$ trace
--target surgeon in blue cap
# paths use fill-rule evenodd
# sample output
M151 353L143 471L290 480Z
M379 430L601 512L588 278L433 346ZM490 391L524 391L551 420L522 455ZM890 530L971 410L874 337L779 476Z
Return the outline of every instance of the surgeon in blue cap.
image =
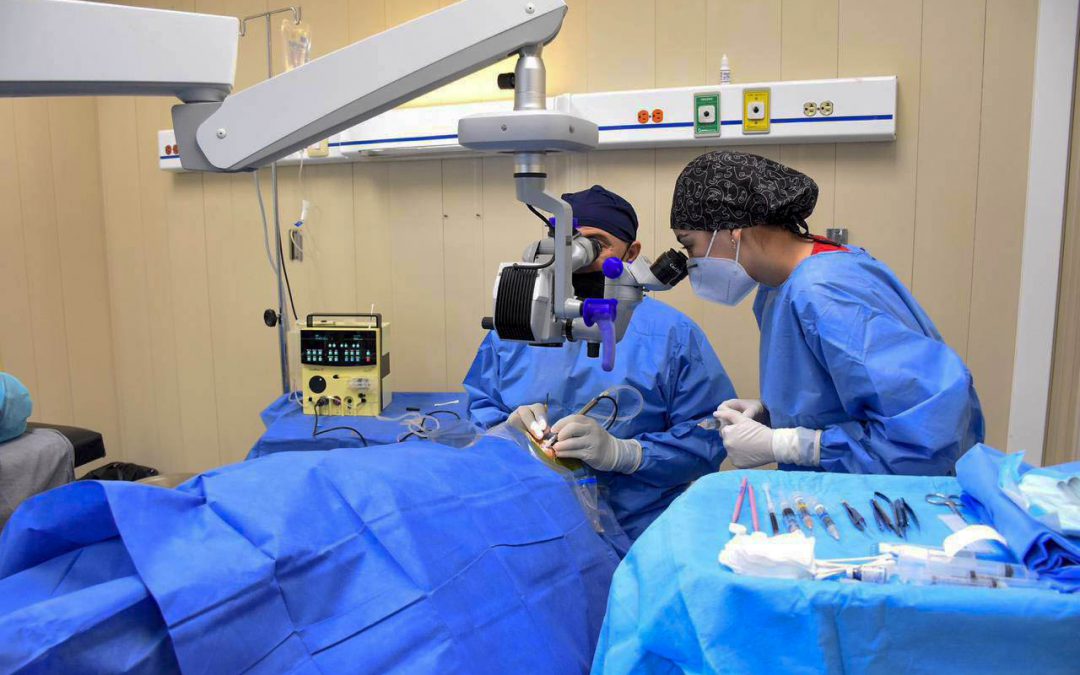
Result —
M32 412L32 401L29 393L25 386L16 377L4 372L0 372L0 443L13 439L23 434L26 430L28 420Z
M696 426L711 415L718 401L735 397L733 386L702 330L689 317L657 300L646 298L637 308L618 347L613 371L604 372L583 343L573 342L558 348L531 347L519 342L503 342L493 331L486 336L464 381L472 420L485 428L507 421L523 430L545 431L549 422L558 439L553 448L558 457L580 459L597 471L598 484L629 537L636 538L694 479L717 470L725 455L720 436ZM603 297L602 261L612 256L632 262L642 248L636 240L638 221L633 207L622 197L598 185L587 190L562 196L571 206L581 234L600 243L602 253L596 263L572 276L575 293L580 297ZM604 390L618 384L632 385L645 397L642 411L631 419L618 421L607 431L593 418L572 414Z
M925 475L952 474L958 457L984 438L984 419L970 372L958 354L946 345L925 311L889 268L860 248L843 246L810 234L805 221L817 203L818 187L808 176L771 160L747 153L716 151L691 160L676 181L670 225L691 259L690 278L695 294L714 302L735 306L757 288L754 310L760 329L760 400L728 399L716 410L726 451L736 467L748 468L776 462L783 468L804 468L838 472Z

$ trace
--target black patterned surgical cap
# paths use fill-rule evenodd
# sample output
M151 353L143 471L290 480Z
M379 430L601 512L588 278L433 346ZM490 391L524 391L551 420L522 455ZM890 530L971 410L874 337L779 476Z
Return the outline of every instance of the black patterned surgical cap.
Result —
M722 150L701 155L690 162L681 173L675 184L670 223L672 229L715 231L737 229L761 225L779 225L803 236L808 232L805 220L813 211L818 195L818 185L803 173L766 158L747 153Z

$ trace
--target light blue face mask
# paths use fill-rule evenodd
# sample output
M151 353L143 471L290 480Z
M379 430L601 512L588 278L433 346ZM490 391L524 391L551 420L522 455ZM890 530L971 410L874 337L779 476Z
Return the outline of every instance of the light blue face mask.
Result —
M735 259L709 257L718 232L714 231L704 257L690 259L689 276L692 288L695 294L708 301L733 306L737 305L758 285L739 262L739 255L741 247L741 238L736 244Z
M26 429L26 423L32 412L32 402L29 392L19 380L10 374L0 372L0 443L10 440L24 433Z

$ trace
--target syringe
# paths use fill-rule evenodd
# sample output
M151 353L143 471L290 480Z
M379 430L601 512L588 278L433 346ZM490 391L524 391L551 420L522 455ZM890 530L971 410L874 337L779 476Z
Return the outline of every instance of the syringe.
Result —
M763 486L772 532L775 537L779 532L779 527L772 497L769 483L765 483Z
M828 534L838 541L839 541L840 537L837 527L825 508L819 501L815 506L814 510L823 524Z
M781 502L782 515L789 533L792 533L800 531L798 521L795 514L786 498L783 498Z
M900 564L927 566L936 574L945 576L958 575L973 575L1009 579L1016 579L1020 578L1037 579L1037 575L1021 564L981 559L968 555L949 556L944 550L905 544L892 544L883 542L879 544L880 553L892 554Z
M800 494L797 493L792 496L796 507L800 514L808 532L812 532L813 528L813 518L805 501Z

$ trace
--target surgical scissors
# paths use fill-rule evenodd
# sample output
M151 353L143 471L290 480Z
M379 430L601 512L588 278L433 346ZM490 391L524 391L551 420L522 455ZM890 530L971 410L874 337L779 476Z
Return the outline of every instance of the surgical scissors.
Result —
M925 496L926 502L933 505L946 506L956 515L966 522L967 520L959 509L959 505L961 497L958 495L947 495L939 493L932 493Z

